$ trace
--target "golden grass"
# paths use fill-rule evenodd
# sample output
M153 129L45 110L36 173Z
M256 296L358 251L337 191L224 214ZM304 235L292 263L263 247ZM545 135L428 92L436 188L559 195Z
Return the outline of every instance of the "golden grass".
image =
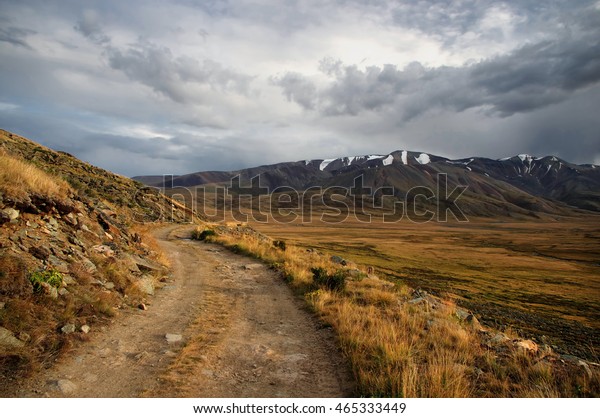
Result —
M0 149L0 191L7 197L13 199L19 199L27 197L28 194L33 193L52 198L65 198L71 191L69 185L63 180L52 176L32 165L20 159L10 156Z
M143 224L135 223L130 229L131 234L137 234L141 239L140 245L150 251L150 256L157 262L166 267L171 267L171 262L169 258L165 253L153 234L154 229L155 230L162 225L158 224Z
M372 275L362 279L348 279L344 290L336 292L316 287L312 282L311 267L322 267L332 272L342 267L332 263L326 255L288 244L285 251L274 247L270 240L239 228L227 228L207 225L219 233L207 239L261 259L280 270L295 291L302 295L322 320L334 328L338 336L340 346L351 365L357 384L358 396L404 397L514 397L597 396L600 392L600 373L596 367L589 376L583 369L554 363L544 360L546 353L529 354L508 344L499 351L485 347L479 330L457 320L455 304L446 301L410 303L412 290L405 285L396 285Z

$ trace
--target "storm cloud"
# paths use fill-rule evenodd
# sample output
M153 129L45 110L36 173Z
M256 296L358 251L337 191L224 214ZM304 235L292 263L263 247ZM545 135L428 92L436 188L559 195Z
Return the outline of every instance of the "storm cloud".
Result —
M341 0L290 2L260 1L159 1L103 2L4 0L0 5L0 126L125 175L180 173L205 170L226 170L276 162L411 149L451 157L482 156L498 158L525 152L540 155L552 154L579 163L600 163L600 126L596 115L600 99L600 3L593 1L427 1Z

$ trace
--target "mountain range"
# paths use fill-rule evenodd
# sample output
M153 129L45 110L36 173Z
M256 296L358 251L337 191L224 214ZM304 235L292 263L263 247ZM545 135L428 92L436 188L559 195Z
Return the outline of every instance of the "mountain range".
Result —
M600 212L600 167L590 164L579 165L570 163L555 156L537 157L524 154L498 160L478 157L459 159L450 159L425 153L400 150L384 155L369 155L279 163L233 171L203 171L165 179L161 176L142 176L133 178L149 186L161 187L192 187L216 184L227 186L235 176L239 176L243 184L258 175L261 186L273 190L279 187L290 187L300 191L315 187L354 187L356 177L362 176L363 186L375 190L382 187L392 187L396 196L404 196L413 187L421 186L436 190L437 174L447 174L449 191L458 186L467 186L466 190L461 197L461 208L465 214L484 217L525 215L536 216L541 213L565 215L585 211Z

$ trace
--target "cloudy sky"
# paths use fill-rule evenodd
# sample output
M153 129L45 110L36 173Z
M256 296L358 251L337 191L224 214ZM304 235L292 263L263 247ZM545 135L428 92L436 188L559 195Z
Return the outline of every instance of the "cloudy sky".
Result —
M553 154L576 163L600 163L600 1L556 0L491 1L269 0L92 1L66 0L54 1L0 0L0 127L125 175L160 174L233 169L278 162L388 152L405 149L452 157L484 156L498 158L523 153L541 156Z

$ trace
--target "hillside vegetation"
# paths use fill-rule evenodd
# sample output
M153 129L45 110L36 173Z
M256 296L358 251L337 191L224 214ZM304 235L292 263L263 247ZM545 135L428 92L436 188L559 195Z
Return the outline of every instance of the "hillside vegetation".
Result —
M519 337L517 333L508 329L503 332L481 325L475 316L451 302L434 296L425 291L382 279L369 268L338 257L272 239L245 226L228 227L214 224L199 228L193 237L223 244L234 251L246 253L262 260L281 271L283 277L306 301L324 322L335 329L341 346L351 363L360 396L411 397L558 397L598 396L600 392L600 370L597 364L554 352L550 346Z
M56 152L6 131L0 131L0 383L1 391L10 391L23 376L52 363L55 358L78 342L87 340L90 332L96 332L121 310L140 309L167 272L164 261L143 223L162 220L189 221L190 214L169 199L138 183L82 162L67 154Z

